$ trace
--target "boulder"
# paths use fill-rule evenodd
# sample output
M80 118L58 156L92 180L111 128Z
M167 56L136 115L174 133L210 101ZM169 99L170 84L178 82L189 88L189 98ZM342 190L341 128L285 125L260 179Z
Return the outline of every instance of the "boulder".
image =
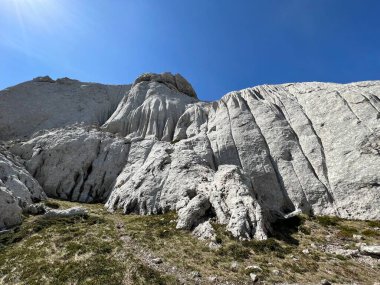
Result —
M366 255L374 256L375 257L380 258L380 245L362 245L359 250L361 254Z
M73 208L63 209L65 210L55 209L47 209L45 214L43 216L46 218L58 218L77 217L75 216L84 217L88 215L88 214L87 210L81 207L71 207Z

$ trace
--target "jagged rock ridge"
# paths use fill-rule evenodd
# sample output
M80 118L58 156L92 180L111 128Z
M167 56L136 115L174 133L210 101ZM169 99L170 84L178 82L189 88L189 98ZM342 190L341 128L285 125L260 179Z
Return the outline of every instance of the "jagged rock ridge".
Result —
M254 87L230 93L217 102L200 102L191 86L181 76L147 74L138 78L122 100L116 110L100 129L73 127L50 131L13 145L10 150L24 160L24 165L38 181L49 196L85 202L104 201L109 210L121 209L126 213L156 214L172 210L179 212L177 228L192 229L209 218L225 225L235 237L265 239L272 221L298 212L320 215L336 215L344 218L380 219L380 142L379 135L380 103L380 81L347 84L317 83L301 83Z

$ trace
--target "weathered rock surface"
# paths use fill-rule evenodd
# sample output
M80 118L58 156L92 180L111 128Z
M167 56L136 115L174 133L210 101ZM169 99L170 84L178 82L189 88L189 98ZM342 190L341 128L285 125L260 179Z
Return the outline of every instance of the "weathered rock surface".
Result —
M108 131L121 134L125 136L139 137L154 136L163 141L172 141L174 130L178 120L189 106L197 101L195 93L191 92L192 88L186 81L181 82L181 88L176 87L177 76L166 74L161 75L147 74L139 77L135 82L127 96L124 97L117 109L104 125L103 128Z
M234 236L245 239L254 238L263 239L271 229L271 221L300 213L320 215L336 215L344 218L365 219L380 219L380 81L363 82L348 84L319 83L315 82L275 85L265 85L229 93L217 102L200 102L192 88L181 76L168 74L147 74L139 77L121 101L116 110L99 130L78 126L42 132L27 141L18 143L10 149L23 159L26 168L38 181L49 196L85 202L104 201L109 210L122 209L124 213L157 214L172 210L178 211L177 228L203 231L203 225L212 220L225 225Z
M94 129L74 126L63 129L58 129L49 131L26 142L17 144L11 148L12 152L20 156L25 162L25 167L38 181L48 196L67 200L85 202L100 202L105 201L116 179L123 167L128 154L130 144L124 138L118 138L111 134L98 131Z
M19 224L22 220L21 214L31 203L40 201L46 198L46 196L38 183L15 158L2 148L0 148L0 229L13 226Z
M56 209L48 209L44 215L44 217L49 218L56 218L75 217L77 216L82 217L87 216L88 214L87 210L83 208L79 207L73 207L71 208L62 210Z
M100 125L104 123L114 111L125 93L129 90L130 85L107 85L81 82L67 78L53 80L47 76L45 77L38 77L33 80L0 91L0 140L6 140L27 137L37 131L65 126L77 123Z
M360 250L360 253L367 255L373 256L379 258L380 258L380 245L368 245L364 246L361 246L359 250Z

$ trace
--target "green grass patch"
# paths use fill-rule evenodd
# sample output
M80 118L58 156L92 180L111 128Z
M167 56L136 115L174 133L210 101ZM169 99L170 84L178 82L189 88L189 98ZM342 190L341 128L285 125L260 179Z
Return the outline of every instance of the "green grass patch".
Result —
M338 225L340 219L336 217L332 216L317 216L316 219L320 225L327 227L330 226L334 226Z
M364 230L360 233L363 235L367 237L376 237L380 236L380 235L379 231L371 230L372 229L367 229L365 230Z
M367 221L368 226L373 227L375 227L380 228L380 221Z

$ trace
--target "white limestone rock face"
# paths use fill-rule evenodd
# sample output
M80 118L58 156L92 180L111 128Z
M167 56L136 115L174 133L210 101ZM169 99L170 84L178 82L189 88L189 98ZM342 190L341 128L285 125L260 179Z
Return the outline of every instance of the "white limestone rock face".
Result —
M79 207L71 207L73 208L63 209L65 210L53 209L47 209L46 214L45 212L44 217L49 218L58 218L71 217L75 217L80 216L78 217L83 217L88 215L88 211L86 209Z
M118 109L103 127L107 130L140 139L131 145L135 148L135 154L122 173L122 183L116 183L106 206L111 209L121 208L127 213L153 214L175 209L179 212L178 228L191 229L211 217L226 225L233 235L242 238L265 238L271 223L279 217L286 217L291 213L300 213L322 215L335 215L346 218L363 219L380 219L379 164L380 81L348 84L302 83L270 86L265 85L229 93L218 101L209 103L196 101L192 102L169 83L148 77L136 81L129 96L124 98ZM151 103L153 97L162 102L168 98L173 101L179 100L185 104L178 104L178 109L163 108L161 103ZM146 147L139 150L139 144L152 146L150 150ZM133 111L141 108L146 110L142 117L140 112ZM139 160L135 155L143 151ZM157 112L166 114L157 117ZM327 121L331 127L326 127Z
M215 216L218 223L227 224L227 229L236 237L248 239L254 236L261 239L266 237L267 223L260 207L256 201L254 192L248 177L244 174L238 166L230 165L222 165L216 173L211 147L206 135L202 133L194 137L173 144L157 140L153 140L149 155L146 155L146 145L149 140L132 142L131 151L136 148L143 151L140 156L140 162L134 158L128 161L124 169L120 175L106 204L107 209L114 210L120 207L125 213L156 214L174 210L178 211L179 218L177 224L177 228L191 230L195 228L201 223ZM132 174L128 175L132 169Z
M250 239L254 236L257 239L265 239L268 225L264 211L261 207L257 200L257 194L254 190L251 182L249 178L239 167L232 165L221 165L215 175L214 180L211 186L210 201L218 222L227 225L227 230L231 232L234 237Z
M145 74L139 77L120 102L116 110L99 129L78 126L39 132L29 139L12 147L11 151L22 158L26 168L39 182L49 196L84 202L102 201L110 211L121 209L124 213L157 214L174 210L178 212L177 228L202 231L203 226L215 222L222 224L238 239L264 239L271 230L271 223L277 219L289 217L297 213L320 215L334 215L345 218L360 219L380 219L380 81L362 82L347 84L317 83L302 83L260 86L232 92L214 102L200 102L191 86L181 75L161 74ZM38 84L62 84L43 77ZM63 84L77 84L64 79Z
M85 202L100 202L106 199L117 177L124 166L129 150L130 144L126 140L107 133L97 131L96 129L80 127L68 127L66 128L49 131L39 136L32 138L28 141L16 144L11 148L12 152L18 155L23 159L26 168L38 181L48 196L67 200Z
M35 202L36 202L46 199L46 196L42 190L41 186L38 183L25 169L16 159L1 147L0 152L0 229L10 227L22 223L21 215L23 211L27 211L28 206Z
M338 215L345 218L362 219L380 219L380 157L379 153L380 135L380 81L362 82L343 85L323 83L303 83L278 86L277 91L286 92L286 96L296 101L302 108L295 112L290 108L283 108L288 112L289 117L298 118L300 111L308 118L309 124L314 130L314 134L318 139L300 141L301 148L310 149L304 153L310 157L310 162L315 165L314 169L320 178L324 172L326 184ZM322 165L314 157L310 155L310 150L315 149L319 152L317 144L322 152Z
M157 75L151 74L147 74L139 77L135 82L128 94L123 99L116 110L103 126L104 130L125 135L144 137L149 136L154 136L163 141L172 141L176 124L180 117L190 105L198 101L194 93L188 90L192 89L191 85L187 86L181 83L181 88L174 85L177 77L169 74Z
M42 130L62 127L76 123L82 123L86 125L100 125L104 123L114 111L125 93L129 90L130 85L106 85L94 83L88 83L70 79L64 78L53 80L49 77L37 77L35 79L0 91L0 140L8 140L13 139L26 138L35 132Z

